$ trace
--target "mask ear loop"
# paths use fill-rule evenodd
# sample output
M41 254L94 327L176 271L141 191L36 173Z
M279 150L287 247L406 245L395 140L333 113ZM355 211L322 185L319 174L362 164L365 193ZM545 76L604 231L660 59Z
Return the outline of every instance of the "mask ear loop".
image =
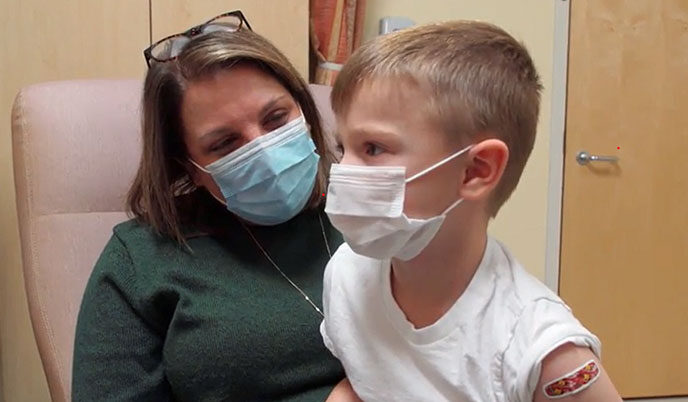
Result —
M191 163L197 168L203 172L206 173L210 174L210 171L196 163L193 159L189 158L186 159Z
M452 155L438 162L416 174L405 180L406 184L426 174L440 166L441 166L460 156L469 150L474 146L470 145ZM455 208L465 200L461 198L453 203L442 212L440 216L446 216L449 212Z
M405 180L406 184L426 174L440 166L445 164L454 159L460 156L469 150L474 146L470 145L450 156L436 163L416 174Z
M190 158L187 158L190 163L191 163L197 168L203 172L207 173L212 175L209 170L206 169L198 164ZM227 206L227 204L225 200L221 199L218 197L212 192L207 189L206 190L212 197L225 206Z
M215 195L215 194L210 191L206 189L207 192L215 199L220 203L226 207L227 206L227 202L225 200L221 199Z
M452 210L464 201L464 199L462 198L460 198L443 211L441 215L444 216L445 216Z

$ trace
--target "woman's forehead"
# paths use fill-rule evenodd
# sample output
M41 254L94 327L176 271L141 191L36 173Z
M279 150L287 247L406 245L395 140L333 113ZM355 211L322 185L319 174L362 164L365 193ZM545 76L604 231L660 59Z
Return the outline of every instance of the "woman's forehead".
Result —
M182 119L186 131L195 137L214 129L220 125L239 125L247 121L253 122L261 118L273 108L287 104L293 104L294 100L290 93L273 77L257 68L248 68L243 67L220 72L211 77L189 83L183 97L181 111Z
M184 94L184 98L194 102L208 103L213 102L224 102L230 100L266 101L266 98L273 98L276 94L289 95L289 91L271 74L256 66L241 64L228 69L224 69L189 83Z

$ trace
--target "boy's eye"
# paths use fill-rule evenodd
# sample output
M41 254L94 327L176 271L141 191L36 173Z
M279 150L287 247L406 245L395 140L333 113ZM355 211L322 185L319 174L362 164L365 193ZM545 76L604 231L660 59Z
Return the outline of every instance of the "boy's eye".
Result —
M382 152L383 152L383 149L375 144L371 143L366 143L365 146L365 153L370 156L376 156Z

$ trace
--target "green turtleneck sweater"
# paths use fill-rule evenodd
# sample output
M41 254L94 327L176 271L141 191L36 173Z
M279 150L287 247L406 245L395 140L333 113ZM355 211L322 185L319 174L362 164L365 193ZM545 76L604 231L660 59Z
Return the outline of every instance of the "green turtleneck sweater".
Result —
M319 331L321 317L269 262L236 219L230 218L224 235L192 237L188 241L191 253L175 243L154 234L147 226L131 221L118 225L95 267L86 289L77 324L73 372L73 401L268 401L323 401L344 375L338 362L323 345ZM322 217L329 246L333 253L342 240L322 212L308 211L283 224L270 227L250 227L257 239L280 268L321 308L322 278L328 255L318 217Z

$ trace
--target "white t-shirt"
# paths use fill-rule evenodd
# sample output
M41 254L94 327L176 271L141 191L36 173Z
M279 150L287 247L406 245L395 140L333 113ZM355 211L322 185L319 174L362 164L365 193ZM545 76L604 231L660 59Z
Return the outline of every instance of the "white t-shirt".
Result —
M526 272L501 243L489 238L484 256L469 286L445 315L432 325L416 330L393 299L390 286L390 262L357 255L345 243L338 249L326 268L323 297L325 318L320 328L326 345L341 361L349 379L358 395L365 401L532 401L534 390L538 382L542 359L559 346L568 342L590 348L599 358L601 346L598 338L581 325L561 299L543 284Z

